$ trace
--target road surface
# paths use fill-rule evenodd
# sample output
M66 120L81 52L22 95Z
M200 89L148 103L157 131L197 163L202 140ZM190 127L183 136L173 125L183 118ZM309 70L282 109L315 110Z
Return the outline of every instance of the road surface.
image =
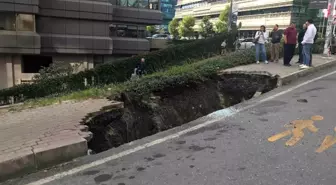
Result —
M335 185L336 171L336 142L336 72L331 71L321 73L317 76L307 78L297 84L279 89L259 98L242 104L226 112L232 116L212 122L199 120L176 129L134 142L129 145L100 154L79 159L72 164L65 165L56 169L39 173L11 181L3 184L56 185L174 185L281 185ZM223 112L218 112L217 116L220 118ZM323 147L319 147L324 142Z

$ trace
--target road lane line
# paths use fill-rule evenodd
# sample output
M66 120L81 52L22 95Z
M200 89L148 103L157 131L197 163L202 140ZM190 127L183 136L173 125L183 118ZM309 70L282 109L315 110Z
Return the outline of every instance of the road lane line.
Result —
M216 111L206 116L209 120L203 123L199 124L195 126L181 131L171 135L158 139L142 145L136 147L132 149L126 150L117 154L80 166L77 167L64 172L59 173L36 181L26 185L42 185L62 178L68 176L75 174L93 167L95 167L116 159L123 157L136 152L147 148L179 137L185 134L199 129L210 125L225 118L229 117L238 113L256 106L262 103L278 97L308 84L316 81L331 75L336 74L336 71L334 71L318 77L307 81L298 85L261 100L251 105L244 107L241 109L227 108L222 110Z

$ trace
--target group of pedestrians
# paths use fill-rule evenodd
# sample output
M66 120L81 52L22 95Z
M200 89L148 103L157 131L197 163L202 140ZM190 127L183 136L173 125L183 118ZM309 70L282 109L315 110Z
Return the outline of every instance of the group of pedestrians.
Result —
M279 30L279 26L275 25L270 35L266 31L266 27L262 25L259 31L256 32L254 40L256 51L256 63L259 64L261 59L265 64L268 64L265 45L268 41L269 37L271 38L271 62L279 62L280 44L283 36L284 38L284 51L283 62L284 66L291 66L290 63L295 53L296 46L300 47L299 48L299 57L300 69L304 69L309 68L312 64L311 60L312 58L312 47L317 37L317 30L313 23L314 22L309 18L303 26L302 31L298 34L294 23L291 23L289 27L285 29L283 33Z

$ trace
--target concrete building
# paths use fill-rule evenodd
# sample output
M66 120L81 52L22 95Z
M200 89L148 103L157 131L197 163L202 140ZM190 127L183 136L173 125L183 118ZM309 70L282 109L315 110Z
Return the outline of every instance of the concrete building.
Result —
M291 21L299 22L302 17L306 12L307 8L307 4L306 0L299 1L293 0L233 0L234 4L238 6L238 23L241 22L242 23L241 34L247 37L251 36L259 29L260 25L265 25L268 30L272 29L275 24L279 25L280 29L284 29L289 25ZM207 15L211 17L213 22L217 22L220 13L229 3L225 0L213 0L209 1L203 0L180 0L177 4L175 17L180 19L184 16L189 15L193 16L198 19L196 24L200 23L201 18Z
M157 25L162 23L162 14L160 11L160 4L159 0L0 0L0 89L10 87L14 85L30 81L33 75L37 74L41 66L47 66L53 62L64 62L81 64L83 68L91 68L97 63L113 59L113 57L137 54L150 51L150 45L149 41L145 39L145 29L146 25Z

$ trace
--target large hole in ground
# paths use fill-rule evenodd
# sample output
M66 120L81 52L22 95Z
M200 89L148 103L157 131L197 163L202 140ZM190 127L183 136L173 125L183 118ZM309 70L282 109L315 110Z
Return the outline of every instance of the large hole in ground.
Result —
M89 147L93 152L98 153L147 136L187 123L201 117L218 110L232 106L253 97L256 92L265 93L275 88L277 84L277 78L269 75L245 74L220 74L217 78L206 81L202 83L191 83L182 87L167 88L161 91L152 93L150 97L145 100L136 100L124 93L121 99L124 103L124 108L106 108L101 114L96 114L86 123L93 134L93 138L89 141Z

